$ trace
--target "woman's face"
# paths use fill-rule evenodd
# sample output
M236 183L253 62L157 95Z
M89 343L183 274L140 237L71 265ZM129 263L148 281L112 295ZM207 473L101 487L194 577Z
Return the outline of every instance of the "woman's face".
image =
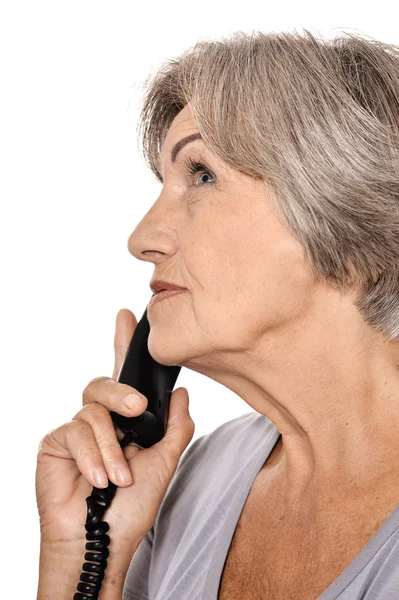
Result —
M192 141L179 151L175 163L171 163L171 149L181 139L198 131L192 116L189 104L173 120L162 149L160 166L163 178L163 186L160 195L129 238L129 250L136 258L155 263L151 279L162 279L186 288L186 292L165 299L148 308L147 313L151 328L149 347L151 355L161 364L179 364L209 375L234 367L235 362L242 365L246 354L256 352L260 344L284 333L307 311L314 299L314 287L303 249L273 213L267 189L263 182L233 170L208 150L202 140ZM183 162L189 158L204 164L209 171L191 174Z

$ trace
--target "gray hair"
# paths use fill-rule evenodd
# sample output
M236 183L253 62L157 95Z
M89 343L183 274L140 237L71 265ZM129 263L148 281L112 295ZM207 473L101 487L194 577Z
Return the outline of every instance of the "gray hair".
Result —
M302 246L316 281L328 282L342 291L355 288L361 292L356 299L355 305L369 325L384 333L390 341L399 341L399 46L348 33L329 41L323 40L304 29L304 34L290 33L236 32L220 41L200 41L176 59L169 59L144 81L144 94L137 131L145 161L160 182L159 156L167 131L176 115L190 102L197 126L207 147L233 169L262 180L273 190L273 206L278 216Z

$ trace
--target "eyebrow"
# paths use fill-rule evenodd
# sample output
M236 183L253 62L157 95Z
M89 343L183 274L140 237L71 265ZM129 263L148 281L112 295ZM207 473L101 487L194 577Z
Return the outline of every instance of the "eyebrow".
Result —
M174 145L170 154L170 160L171 160L173 164L176 160L176 158L182 148L187 144L194 141L195 140L202 140L202 135L199 133L193 133L193 134L187 136L187 137L183 138L177 142L178 143Z
M177 155L182 148L187 144L193 141L198 139L202 139L202 135L198 132L191 135L185 137L175 144L171 152L171 161L173 164L176 160Z
M203 139L200 133L198 132L193 134L192 134L183 138L176 143L173 147L171 151L171 163L175 163L177 155L182 148L187 144L198 139ZM158 170L159 178L162 183L163 179L160 173L159 168Z

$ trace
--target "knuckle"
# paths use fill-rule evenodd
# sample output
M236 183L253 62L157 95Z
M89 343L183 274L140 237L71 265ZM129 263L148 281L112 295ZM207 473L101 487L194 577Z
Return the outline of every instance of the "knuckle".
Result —
M109 418L104 421L104 420L100 423L96 430L96 438L98 445L106 449L114 449L120 447L116 436L116 432L112 424L111 418L108 413Z
M91 440L89 440L84 445L83 444L79 450L79 456L81 461L86 463L88 464L92 462L94 458L98 455L98 449L95 443Z
M100 423L109 415L109 411L106 406L97 401L95 401L85 405L77 414L75 418L85 420L91 424L95 424Z
M84 437L87 433L87 429L91 427L85 421L73 419L67 424L66 432L66 436L70 438L73 442L79 438Z
M122 453L119 451L120 447L116 440L109 439L109 436L99 434L97 437L97 443L102 453L106 453L107 455L118 456Z
M66 436L68 440L68 443L77 457L81 460L88 461L92 459L90 458L97 449L94 441L93 440L93 433L89 424L84 421L71 421L66 431Z
M96 415L98 411L101 405L101 404L96 401L93 402L86 405L81 409L80 414L87 416L87 415L91 417Z
M53 429L52 429L46 433L41 439L39 443L39 450L50 438L51 433L55 430Z
M94 403L94 404L85 406L80 412L86 411L88 413L88 417L83 421L92 431L92 435L95 437L97 445L107 452L120 445L117 442L116 433L112 424L111 416L107 408L100 404Z
M105 376L101 376L93 379L87 384L82 393L82 396L84 403L92 401L93 396L98 387L98 385L103 383L104 382L109 380L109 378Z
M101 435L97 435L96 440L99 450L105 464L112 466L119 464L125 463L125 458L118 442L108 436L100 434Z
M119 404L121 400L121 388L122 384L115 384L117 385L111 387L108 394L108 397L110 405L114 407L118 405L120 405ZM125 393L123 396L124 397Z
M55 430L53 429L52 429L43 436L40 441L38 447L38 451L37 449L38 454L42 454L46 452L47 447L51 447L52 437L51 433Z

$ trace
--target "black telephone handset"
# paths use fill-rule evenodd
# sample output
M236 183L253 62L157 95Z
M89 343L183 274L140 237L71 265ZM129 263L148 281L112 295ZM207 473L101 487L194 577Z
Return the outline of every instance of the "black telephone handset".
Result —
M146 309L136 328L117 379L121 383L128 384L142 393L148 399L148 405L146 411L137 417L128 418L112 411L110 413L113 421L126 435L129 439L144 448L148 448L163 438L168 418L170 400L173 389L181 368L180 366L164 366L155 361L148 352L148 338L150 330Z
M168 419L170 401L173 389L180 371L181 366L164 366L153 359L148 350L148 338L150 330L146 309L137 325L118 376L117 381L131 386L141 392L148 400L147 410L139 416L128 418L111 410L110 415L115 425L121 429L125 436L119 443L123 449L130 441L144 448L148 448L162 439L165 433ZM106 533L109 529L108 523L101 520L116 492L117 486L110 480L107 488L93 488L91 495L86 498L87 507L86 534L86 547L85 560L90 562L85 562L73 600L97 600L107 564L109 554L108 547L110 539Z

